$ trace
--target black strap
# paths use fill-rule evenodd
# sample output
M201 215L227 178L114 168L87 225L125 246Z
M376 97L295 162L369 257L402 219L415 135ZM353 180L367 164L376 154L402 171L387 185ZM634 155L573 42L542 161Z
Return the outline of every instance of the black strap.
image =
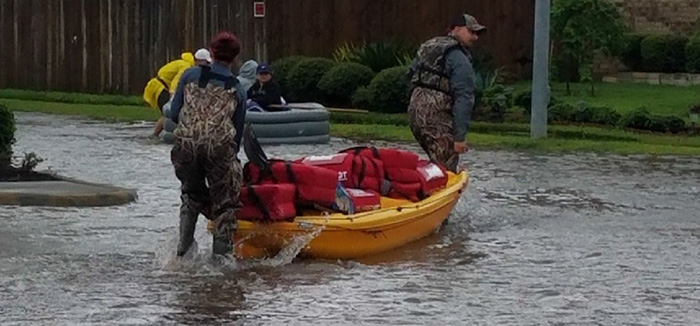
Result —
M292 167L292 163L288 161L285 161L285 164L286 170L290 183L295 184L296 184L296 177L293 171Z
M218 80L224 82L224 89L228 90L235 86L238 82L238 79L233 76L226 76L219 74L211 72L211 68L208 66L202 66L201 69L202 69L198 83L199 88L205 88L211 79Z
M434 69L431 67L424 64L422 64L418 66L418 72L421 72L426 71L434 74L439 76L443 78L449 78L449 75L442 71L441 71Z
M358 188L361 188L361 186L364 180L366 173L366 163L364 158L360 156L359 156L362 163L362 167L358 176L358 180L357 184Z
M262 213L265 221L270 221L271 217L269 211L255 191L252 185L248 181L247 185L248 189L248 193L252 198L254 203L257 207Z
M165 90L169 91L169 86L160 76L156 76L156 80L158 81L164 86Z
M441 92L450 96L452 96L453 95L449 92L439 88L428 84L418 81L413 84L417 87L420 87L429 89Z

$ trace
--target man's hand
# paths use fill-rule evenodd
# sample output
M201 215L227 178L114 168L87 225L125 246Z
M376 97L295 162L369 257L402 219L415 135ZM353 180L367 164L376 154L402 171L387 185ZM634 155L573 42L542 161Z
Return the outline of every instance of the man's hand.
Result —
M466 143L466 141L462 142L455 142L454 145L454 149L455 153L460 154L464 153L468 151L468 147Z

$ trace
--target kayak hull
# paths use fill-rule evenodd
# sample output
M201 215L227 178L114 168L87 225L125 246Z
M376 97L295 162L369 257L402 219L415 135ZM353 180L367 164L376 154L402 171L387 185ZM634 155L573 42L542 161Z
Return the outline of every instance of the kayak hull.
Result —
M352 215L334 214L299 216L292 222L276 222L272 223L239 221L238 228L234 234L235 244L235 256L240 259L273 257L283 250L303 245L298 256L325 259L354 259L369 256L398 248L425 237L438 230L456 205L468 183L469 177L467 171L457 174L450 173L447 186L424 200L417 202L387 198L382 197L382 209Z

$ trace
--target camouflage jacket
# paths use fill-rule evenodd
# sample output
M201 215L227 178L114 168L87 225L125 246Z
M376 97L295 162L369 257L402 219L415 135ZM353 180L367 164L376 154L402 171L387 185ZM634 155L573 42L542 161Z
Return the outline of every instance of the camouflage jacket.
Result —
M467 52L456 39L450 36L440 36L431 39L422 44L419 49L411 73L411 83L413 87L423 87L436 90L447 94L452 95L450 87L450 79L445 62L447 53L453 50L457 49L465 53L465 55L469 56Z
M214 66L210 67L199 67L193 68L184 75L173 100L173 106L169 117L179 124L174 132L178 139L198 141L225 142L234 142L237 148L240 143L245 116L245 105L246 95L236 77L224 66Z

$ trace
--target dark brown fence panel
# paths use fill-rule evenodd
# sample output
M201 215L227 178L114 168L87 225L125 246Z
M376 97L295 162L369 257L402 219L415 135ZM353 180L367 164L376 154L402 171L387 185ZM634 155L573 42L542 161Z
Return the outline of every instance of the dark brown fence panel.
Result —
M395 38L416 43L443 32L450 18L461 12L470 12L491 29L480 42L495 58L499 64L510 67L516 74L528 73L529 66L521 64L531 58L534 0L383 0L266 0L267 16L264 20L253 18L253 0L0 0L0 87L24 88L28 89L141 94L145 84L163 64L180 57L181 53L205 47L212 36L223 30L233 31L240 39L243 45L240 62L256 57L256 30L267 45L267 53L270 60L289 55L330 55L336 47L346 42L379 41ZM259 49L263 54L265 50L258 44Z
M480 44L492 54L498 64L506 66L519 75L526 73L529 66L518 63L527 62L531 58L534 17L534 0L443 0L437 1L415 0L387 1L367 0L268 0L269 15L267 19L268 33L268 49L272 59L292 54L319 55L330 55L336 47L346 43L353 43L379 41L394 38L417 44L433 36L444 33L451 18L460 13L465 12L472 14L483 24L489 26L489 32L481 39Z

